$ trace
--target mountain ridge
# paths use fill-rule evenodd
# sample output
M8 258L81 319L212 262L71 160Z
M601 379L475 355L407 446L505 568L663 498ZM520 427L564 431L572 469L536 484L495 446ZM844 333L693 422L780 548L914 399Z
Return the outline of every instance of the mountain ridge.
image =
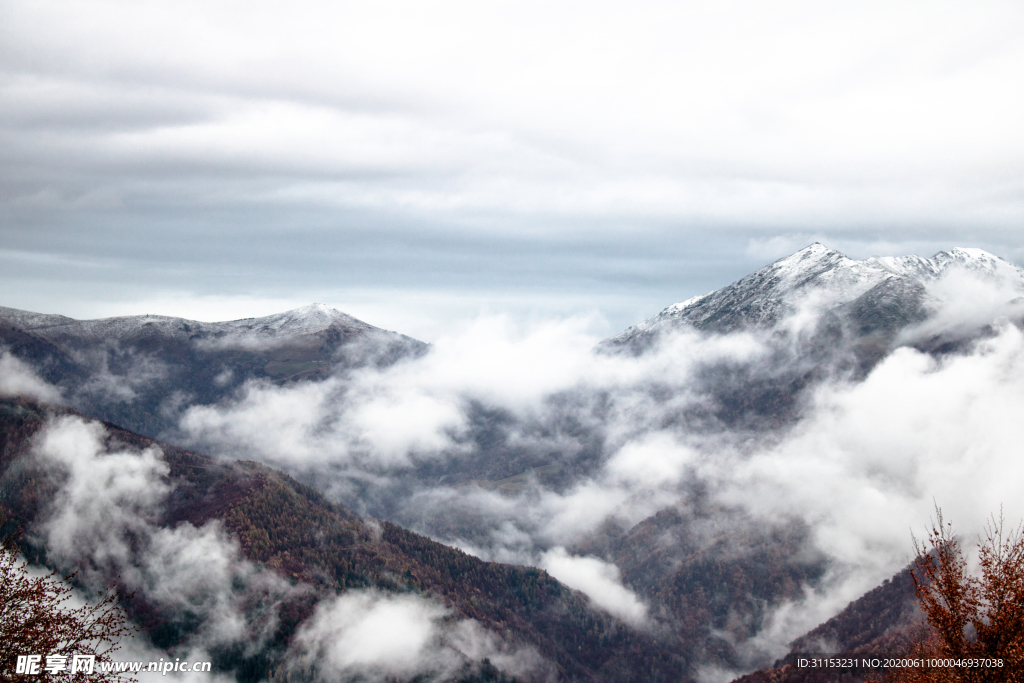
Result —
M147 328L187 339L210 337L218 338L245 332L266 337L278 335L289 337L316 333L335 326L360 332L388 332L324 304L314 303L306 306L266 316L214 322L204 322L180 317L146 314L80 320L57 314L44 314L0 306L0 317L16 324L23 329L45 336L98 338L113 335L125 337L136 334Z
M190 406L213 404L230 396L247 381L258 380L280 383L324 379L336 372L367 365L381 367L425 353L428 345L405 335L381 329L323 304L314 304L264 317L209 323L168 316L144 315L83 320L0 307L0 347L31 364L42 378L59 389L72 407L115 421L135 431L156 437L176 428L178 415Z

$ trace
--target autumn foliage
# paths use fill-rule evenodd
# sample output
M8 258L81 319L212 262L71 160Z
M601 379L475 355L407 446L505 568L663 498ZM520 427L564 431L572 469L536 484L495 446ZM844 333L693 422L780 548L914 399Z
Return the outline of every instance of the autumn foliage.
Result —
M22 655L42 654L44 667L47 655L65 657L69 669L74 655L95 655L96 662L110 661L111 655L120 648L119 639L133 633L120 606L117 592L112 589L100 594L96 602L75 608L71 607L72 590L69 584L74 575L60 579L54 572L41 576L31 576L26 565L19 556L15 536L8 536L0 546L0 681L29 680L16 674L17 656ZM124 674L103 673L95 666L92 674L74 673L74 680L86 683L112 679L135 680ZM69 679L68 671L53 674L44 670L30 680L41 682ZM0 513L0 528L5 517Z
M942 660L947 663L959 662L961 666L926 666L889 670L886 680L896 683L918 683L926 681L940 683L999 683L1024 681L1024 532L1024 526L1005 534L1001 517L989 523L986 535L979 545L980 576L969 572L967 559L949 523L944 523L940 511L925 543L914 543L919 555L912 573L918 601L927 619L927 626L910 656L924 660ZM974 660L1002 661L1002 665L962 666Z

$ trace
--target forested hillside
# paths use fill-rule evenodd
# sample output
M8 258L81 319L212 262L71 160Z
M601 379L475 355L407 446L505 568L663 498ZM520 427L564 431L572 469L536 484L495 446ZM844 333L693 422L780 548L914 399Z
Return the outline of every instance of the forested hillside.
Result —
M541 680L549 671L564 680L648 681L684 679L688 664L678 656L674 641L639 631L590 606L587 599L538 569L485 562L384 521L363 519L282 473L253 462L222 463L104 423L109 444L140 451L159 445L172 489L157 524L170 529L185 523L200 527L216 519L236 538L245 557L296 585L309 586L309 590L296 592L279 605L280 620L268 645L255 654L238 645L213 650L218 668L238 671L242 680L257 680L282 668L280 659L300 623L309 618L319 600L340 591L363 589L434 596L451 611L451 617L475 620L489 631L534 648L551 667L540 671ZM29 557L46 562L46 550L33 532L54 493L52 482L33 459L33 439L47 420L76 413L24 400L0 401L0 436L3 501L13 524L23 523L29 532L25 549ZM156 646L169 649L181 644L200 627L197 614L160 608L143 589L124 602Z

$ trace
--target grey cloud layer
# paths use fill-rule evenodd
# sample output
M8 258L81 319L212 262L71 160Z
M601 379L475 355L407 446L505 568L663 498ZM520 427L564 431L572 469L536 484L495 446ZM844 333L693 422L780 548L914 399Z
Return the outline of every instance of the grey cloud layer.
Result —
M1019 81L1024 70L1020 8L1005 3L967 9L906 2L823 8L793 1L767 9L755 3L640 4L626 15L615 5L522 5L515 11L452 1L426 13L414 2L365 7L313 3L285 11L274 4L147 6L101 0L68 8L61 3L5 4L0 57L0 136L6 152L0 171L5 271L18 306L76 313L96 304L39 288L70 275L39 256L73 261L77 282L115 282L137 291L96 287L96 295L123 308L165 295L288 298L300 291L317 300L383 307L389 290L405 300L422 291L460 293L473 303L437 308L447 318L474 312L503 293L550 312L553 292L577 298L576 307L604 309L621 328L661 302L710 289L755 266L722 257L798 236L824 236L854 255L967 242L1020 258L1014 229L1023 214L1018 194L1021 100L1004 84ZM398 311L388 310L385 325L402 328ZM389 303L412 316L417 303ZM632 304L608 302L617 293Z
M195 3L170 13L96 1L73 17L51 5L7 8L7 124L24 132L46 131L54 153L74 148L86 168L95 168L89 153L103 152L105 168L218 174L252 179L281 174L294 180L274 187L279 198L369 206L386 204L430 211L501 206L503 210L607 214L618 212L765 218L787 204L817 213L838 199L816 194L822 161L843 159L825 177L908 181L903 172L883 168L893 158L922 178L955 178L963 161L993 168L1012 155L1005 147L1018 103L998 85L1022 66L1012 26L1023 18L1005 6L971 14L974 23L949 28L963 17L953 8L923 18L912 3L889 9L890 28L878 27L873 7L851 12L824 11L787 25L800 14L800 2L769 13L765 18L796 40L787 51L753 23L737 22L731 8L643 5L627 17L611 6L595 7L582 18L571 7L545 8L546 26L533 21L540 5L511 14L453 3L427 14L410 5L400 12L319 5L284 14L270 5L255 5L242 25L229 12ZM929 144L938 131L978 116L984 106L998 138L967 128L938 150ZM856 43L868 39L906 70L894 73ZM604 47L610 35L639 49L612 56ZM27 159L48 148L22 141ZM551 33L550 28L571 21L577 31ZM956 100L967 90L974 96L970 103ZM928 111L930 126L920 126L922 111ZM386 178L383 185L350 182ZM561 56L576 50L578 61Z

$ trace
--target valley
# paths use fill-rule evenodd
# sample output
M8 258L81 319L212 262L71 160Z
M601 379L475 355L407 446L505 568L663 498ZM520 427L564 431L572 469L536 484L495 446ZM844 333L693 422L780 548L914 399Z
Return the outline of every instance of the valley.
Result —
M426 344L318 304L269 317L214 324L150 315L87 322L0 307L3 506L14 523L26 525L25 556L79 575L84 587L118 579L137 596L125 604L149 646L170 653L208 652L217 670L243 681L365 675L389 680L646 681L818 681L791 667L794 652L886 652L906 646L920 620L908 581L910 527L926 523L929 506L939 500L971 526L1001 502L1013 506L1014 485L993 477L1018 429L998 416L1018 406L1024 341L1024 271L979 249L857 261L815 243L721 289L674 305L607 340L593 340L558 325L518 339L497 338L486 320L467 333ZM408 658L360 659L339 644L338 635L388 621L415 635ZM67 536L81 510L110 521L92 543ZM211 548L221 572L202 582L203 562L175 563L184 548ZM74 487L77 457L108 474L88 496ZM151 488L128 493L128 471ZM967 499L955 495L964 480L976 485Z

